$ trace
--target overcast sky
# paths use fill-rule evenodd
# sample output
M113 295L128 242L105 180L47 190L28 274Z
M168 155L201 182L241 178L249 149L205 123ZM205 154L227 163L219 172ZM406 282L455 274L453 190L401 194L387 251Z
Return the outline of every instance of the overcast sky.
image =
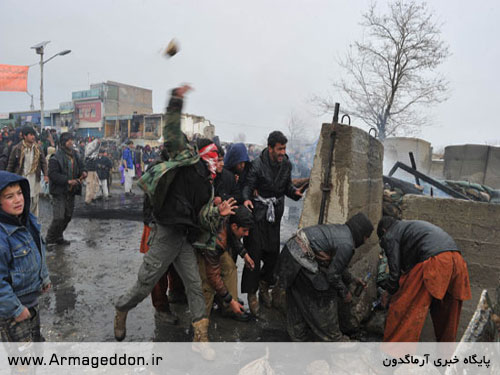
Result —
M262 0L244 1L218 0L88 0L84 1L28 0L0 0L0 64L31 65L40 59L30 47L46 39L51 41L46 50L46 57L68 48L72 53L55 59L44 66L45 109L57 108L60 102L70 101L72 91L89 89L89 84L111 80L153 89L153 111L163 111L168 89L184 82L190 82L196 90L186 99L185 112L204 116L216 125L216 131L222 139L230 141L239 133L245 133L248 142L262 142L270 131L280 129L284 131L292 113L308 124L310 134L317 133L322 122L331 121L331 115L320 117L309 99L314 95L336 95L331 86L332 80L341 73L336 62L351 42L361 37L360 19L371 1L365 0ZM438 19L443 23L443 39L449 43L452 55L441 69L451 83L451 98L428 113L433 118L431 126L422 129L420 137L430 141L436 149L449 144L500 142L500 133L498 125L500 95L499 68L500 3L492 0L474 2L455 0L441 0L428 4ZM25 93L0 92L0 112L29 110L30 98ZM39 65L29 70L28 90L35 95L35 107L39 109ZM161 55L161 51L173 36L180 42L181 52L168 61ZM363 127L362 123L353 119L353 125Z

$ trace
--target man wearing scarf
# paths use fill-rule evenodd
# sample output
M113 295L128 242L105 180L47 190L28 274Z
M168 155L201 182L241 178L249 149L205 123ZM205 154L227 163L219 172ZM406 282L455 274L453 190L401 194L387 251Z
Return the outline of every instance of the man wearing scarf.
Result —
M22 127L21 135L23 139L20 143L13 147L8 161L7 171L26 177L30 186L30 212L38 217L39 208L38 204L40 191L41 172L43 171L45 183L48 183L47 170L47 163L42 149L36 142L36 133L34 129L29 126Z
M77 153L73 148L73 137L71 133L62 133L60 139L60 147L50 159L48 164L49 190L52 196L53 214L53 218L47 233L46 240L48 245L65 245L70 244L68 240L64 239L63 234L72 217L74 206L75 195L81 195L82 186L83 180L87 177L87 173L82 162Z
M248 301L251 313L258 316L260 306L259 302L270 308L271 304L271 296L268 289L274 285L274 272L280 249L280 224L284 209L285 195L294 200L299 200L302 196L301 191L292 185L291 176L292 165L286 153L286 147L287 139L281 131L273 131L268 138L268 147L262 151L261 155L253 161L244 186L242 194L245 206L253 211L255 224L245 242L250 256L255 262L255 269L244 268L241 286L242 293L248 293ZM259 301L256 293L259 288Z
M293 341L307 341L312 333L316 339L323 341L345 341L349 339L340 332L338 317L338 303L350 304L352 297L349 286L353 281L360 285L366 285L361 279L352 277L347 268L354 254L355 249L361 246L370 236L374 228L365 214L359 213L348 220L344 225L338 224L316 225L300 229L285 245L280 255L278 269L279 282L286 292L287 331Z
M212 183L216 173L217 146L208 140L201 140L198 144L199 152L187 142L186 136L182 133L180 121L184 94L191 89L187 85L173 90L167 109L166 122L163 133L166 141L165 145L168 155L168 160L151 167L137 184L148 194L151 201L155 226L151 234L151 244L149 250L144 256L135 284L117 300L114 327L115 338L119 341L124 340L126 333L126 320L128 312L149 295L155 285L173 263L185 286L194 331L193 350L200 352L205 359L214 359L215 353L208 345L208 321L199 271L194 249L192 244L199 239L201 234L208 234L205 239L210 240L213 228L203 225L200 215L203 208L203 218L215 221L219 218L233 213L231 204L223 201L217 208L213 204L213 188Z

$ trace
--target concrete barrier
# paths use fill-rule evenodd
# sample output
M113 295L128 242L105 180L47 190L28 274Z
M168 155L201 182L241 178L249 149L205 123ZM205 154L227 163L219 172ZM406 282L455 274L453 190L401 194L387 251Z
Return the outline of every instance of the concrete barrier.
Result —
M383 147L380 142L361 129L350 126L338 124L323 124L319 141L316 149L309 187L305 200L299 227L309 226L318 224L322 192L321 188L330 150L331 131L337 132L330 177L332 188L326 204L324 224L341 224L358 212L364 212L370 219L375 227L381 217L382 209L383 186L382 177ZM375 230L368 242L357 250L351 262L351 270L354 275L361 277L365 276L369 271L372 275L367 292L362 294L360 300L356 299L353 308L354 314L358 322L369 314L372 301L376 298L375 276L377 269L379 249L377 236Z
M462 254L468 265L469 274L472 292L472 299L464 303L458 334L458 339L462 336L477 306L482 290L487 289L490 295L494 295L500 269L500 205L454 199L448 199L432 198L424 196L406 195L401 204L403 219L414 220L426 220L440 227L452 236L461 250Z
M432 156L432 151L431 144L423 139L406 137L392 137L384 140L384 174L388 174L390 170L397 161L399 161L411 166L409 155L409 152L413 152L417 168L421 172L425 174L429 174L431 170ZM394 177L403 178L403 179L408 178L409 175L403 171L397 171Z
M444 178L444 160L440 159L433 159L431 164L431 168L429 174L432 177L439 180L443 180Z
M500 189L500 147L482 145L467 144L467 145L451 146L445 147L444 162L444 178L450 180L465 180L489 186L496 189Z

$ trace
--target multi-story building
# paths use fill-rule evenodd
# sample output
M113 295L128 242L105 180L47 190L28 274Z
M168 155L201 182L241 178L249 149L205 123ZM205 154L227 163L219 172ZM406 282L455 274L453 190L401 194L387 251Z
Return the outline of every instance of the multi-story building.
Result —
M152 113L152 90L142 88L116 82L108 81L104 83L92 84L89 90L77 91L72 93L72 99L74 106L74 115L77 135L82 136L94 136L101 137L105 135L105 117L115 118L115 123L119 129L120 125L119 120L130 120L135 113L148 114ZM117 129L111 131L115 133Z
M106 116L105 121L105 138L115 138L123 141L126 139L132 139L139 145L148 144L152 146L159 145L163 139L163 128L165 124L165 115L161 113L159 114L150 114L146 115L140 114L135 114L131 116ZM213 139L215 133L215 126L210 123L210 121L201 116L186 114L181 114L181 130L191 139L196 136Z

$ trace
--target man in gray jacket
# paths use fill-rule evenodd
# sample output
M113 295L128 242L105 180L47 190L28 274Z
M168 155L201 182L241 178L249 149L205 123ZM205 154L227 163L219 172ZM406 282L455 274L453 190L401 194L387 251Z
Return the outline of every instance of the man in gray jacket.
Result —
M361 279L352 277L347 268L356 248L361 246L370 236L373 230L373 226L365 214L359 212L344 224L332 224L318 225L302 228L285 245L280 255L278 271L279 281L282 287L286 289L287 329L292 341L306 341L311 331L317 339L324 341L346 341L339 328L338 317L338 302L339 298L345 303L351 303L352 297L348 287L353 281L360 285L366 285Z

